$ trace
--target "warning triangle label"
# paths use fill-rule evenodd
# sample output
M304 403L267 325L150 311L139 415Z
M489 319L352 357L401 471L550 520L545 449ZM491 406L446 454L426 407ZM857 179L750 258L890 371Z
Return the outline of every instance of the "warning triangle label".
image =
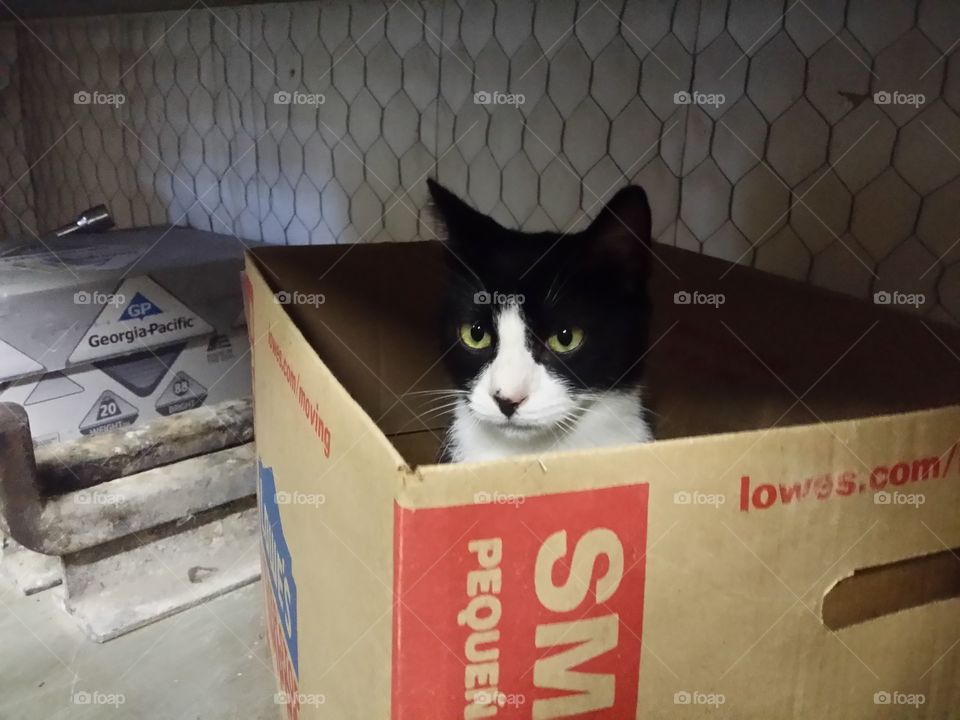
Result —
M103 307L68 359L68 364L78 364L167 344L212 332L211 326L190 310L174 296L148 277L141 276L125 280Z
M43 376L24 402L25 406L36 404L83 392L84 388L76 382L60 372L53 372Z
M45 370L44 366L0 338L0 380L11 380Z
M110 390L106 390L100 396L83 419L79 427L80 432L85 435L90 435L105 432L129 425L135 422L139 414L137 408Z
M158 413L167 416L198 407L203 404L207 396L207 388L186 373L181 371L175 375L159 397L155 406Z

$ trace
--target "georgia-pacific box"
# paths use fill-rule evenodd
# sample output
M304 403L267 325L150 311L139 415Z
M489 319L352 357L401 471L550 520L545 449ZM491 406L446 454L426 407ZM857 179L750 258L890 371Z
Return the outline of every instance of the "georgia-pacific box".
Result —
M185 228L158 227L85 235L15 246L0 253L0 400L19 403L27 410L36 442L53 442L120 428L203 405L250 394L248 350L239 280L243 247L235 238Z

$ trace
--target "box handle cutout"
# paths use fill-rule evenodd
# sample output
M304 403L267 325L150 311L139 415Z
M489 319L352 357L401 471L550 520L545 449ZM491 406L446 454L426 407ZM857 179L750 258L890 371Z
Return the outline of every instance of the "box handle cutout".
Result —
M827 628L836 630L911 608L942 600L960 597L960 548L861 569L833 585L823 598L822 619Z

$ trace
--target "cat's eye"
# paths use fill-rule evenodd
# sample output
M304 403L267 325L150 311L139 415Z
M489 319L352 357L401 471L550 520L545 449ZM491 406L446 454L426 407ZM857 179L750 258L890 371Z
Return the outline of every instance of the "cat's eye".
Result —
M492 342L492 336L479 321L472 323L465 323L461 325L459 335L461 341L468 347L474 350L479 350L484 349L490 346Z
M584 334L581 328L573 327L565 327L556 332L547 339L547 344L550 349L557 353L568 353L578 348L582 343Z

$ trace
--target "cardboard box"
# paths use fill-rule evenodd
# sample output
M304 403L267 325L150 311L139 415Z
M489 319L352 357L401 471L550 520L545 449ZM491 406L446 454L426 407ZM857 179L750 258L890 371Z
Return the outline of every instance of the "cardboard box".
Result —
M156 228L74 236L49 242L47 249L34 243L7 249L0 257L0 400L20 403L27 410L36 442L53 442L120 428L207 404L250 395L248 346L243 318L240 282L243 246L234 238L185 228Z
M436 718L948 718L960 708L960 559L960 417L960 334L958 330L676 249L659 247L652 286L655 314L647 382L661 440L649 444L474 464L432 465L442 430L407 393L445 385L435 323L443 251L436 243L258 249L247 256L245 295L254 348L254 396L268 633L286 717L431 719ZM302 301L281 306L275 293Z

